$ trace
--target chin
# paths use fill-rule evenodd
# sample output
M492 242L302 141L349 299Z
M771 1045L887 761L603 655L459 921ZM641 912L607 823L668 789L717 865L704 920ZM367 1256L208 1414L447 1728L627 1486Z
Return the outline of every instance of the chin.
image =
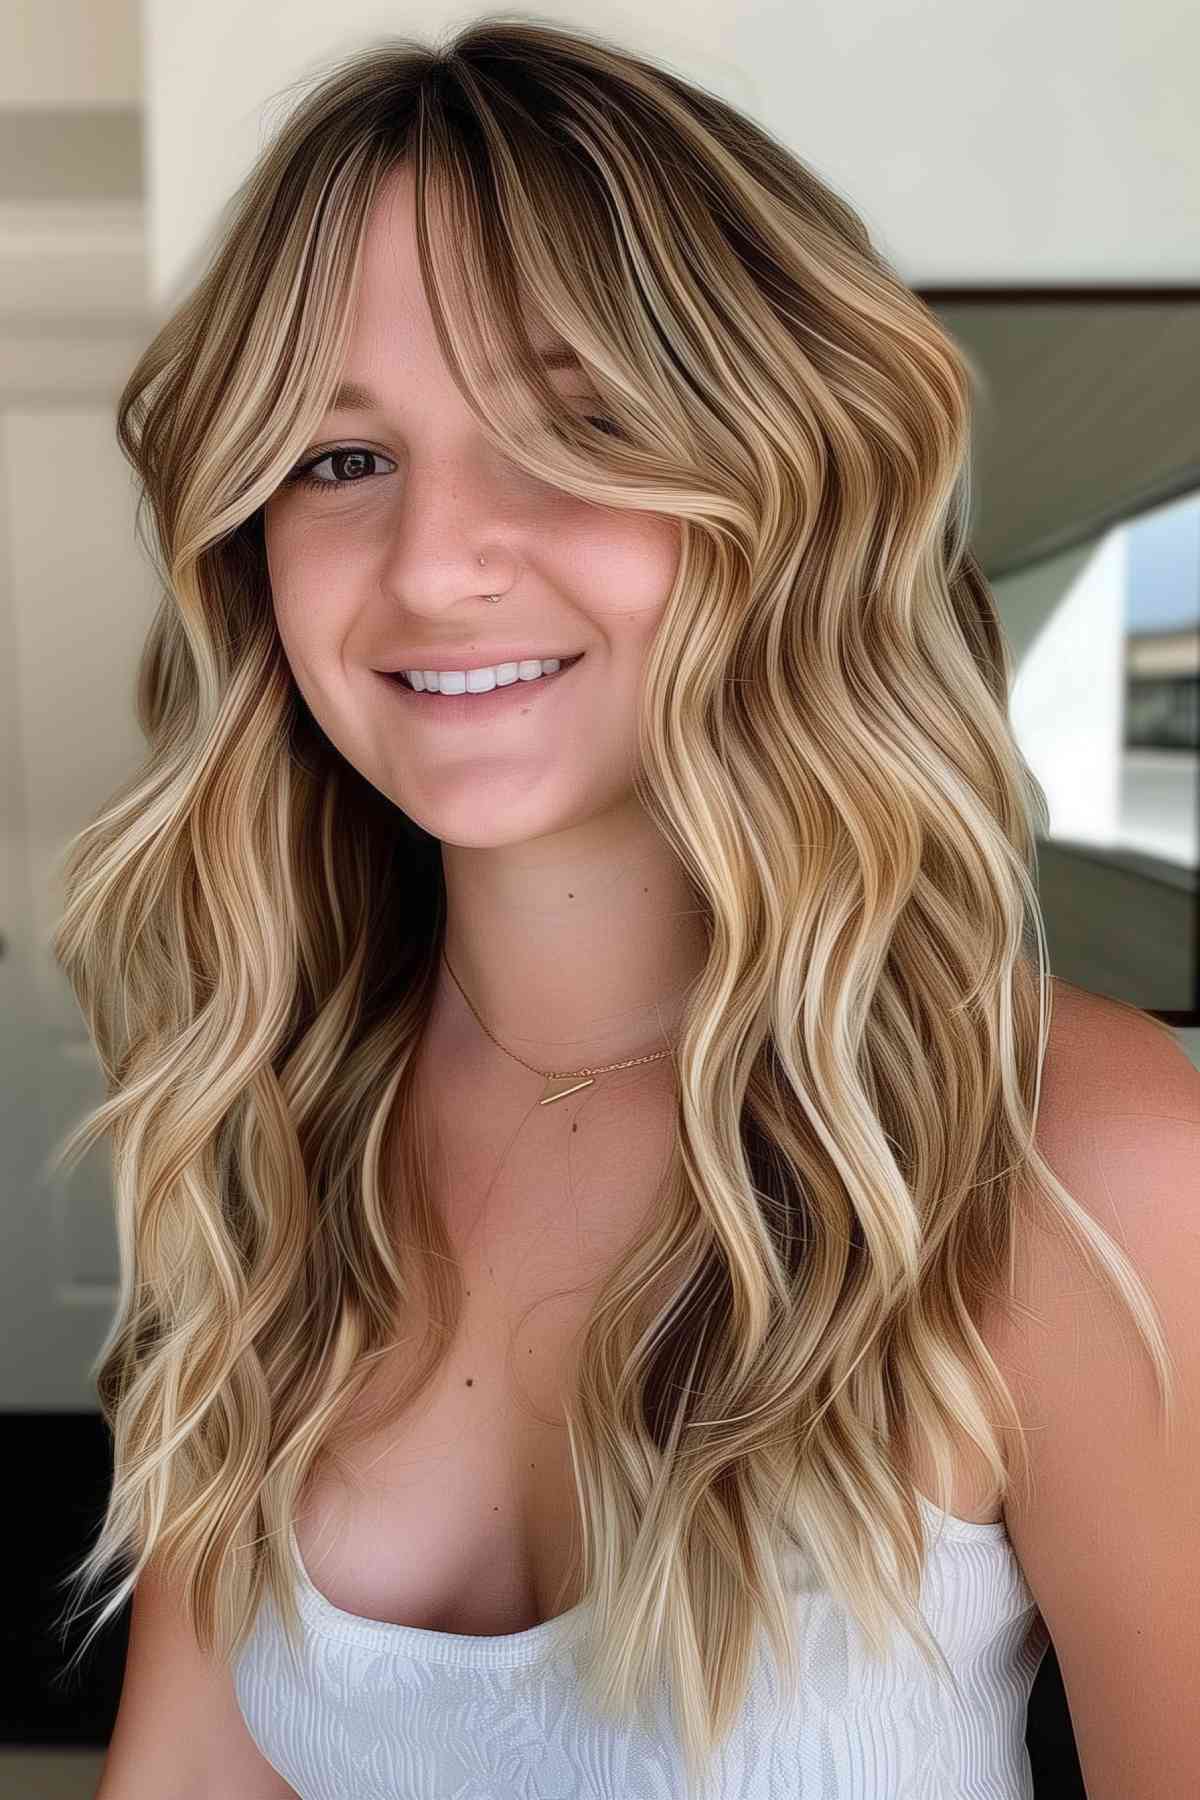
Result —
M444 844L466 849L498 850L553 837L570 830L581 821L577 816L522 806L518 795L507 806L501 793L495 792L481 802L477 795L459 805L423 805L392 796L396 803L415 824Z

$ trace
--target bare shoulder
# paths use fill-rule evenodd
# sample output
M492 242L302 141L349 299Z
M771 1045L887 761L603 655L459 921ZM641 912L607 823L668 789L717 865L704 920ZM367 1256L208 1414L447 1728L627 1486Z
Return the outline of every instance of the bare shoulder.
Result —
M1087 1220L1101 1227L1133 1261L1138 1273L1153 1282L1160 1258L1186 1250L1200 1228L1200 1074L1175 1032L1144 1010L1056 979L1035 1138L1041 1156ZM1122 1313L1076 1247L1056 1227L1040 1230L1036 1207L1018 1223L1024 1300L1052 1320L1064 1306L1069 1312L1082 1291L1112 1320Z
M1040 1148L1046 1152L1069 1152L1074 1120L1083 1117L1162 1114L1178 1107L1195 1112L1200 1076L1172 1030L1143 1009L1054 977L1050 1029L1043 1071Z
M1200 1075L1173 1031L1144 1010L1057 978L1053 979L1050 1026L1043 1065L1035 1138L1039 1153L1075 1204L1128 1252L1139 1224L1154 1238L1200 1223L1195 1136L1200 1129ZM1057 1224L1038 1198L1015 1219L1022 1307L1050 1308L1064 1286L1075 1292L1080 1282L1099 1293L1099 1280ZM1024 1377L1031 1347L1028 1328L995 1320L996 1352L1016 1358L1012 1373Z
M1037 1126L1038 1149L1084 1219L1100 1226L1125 1256L1152 1302L1175 1387L1175 1418L1164 1422L1152 1366L1127 1309L1067 1237L1023 1221L1019 1234L1021 1320L1007 1331L1001 1362L1021 1417L1033 1485L1028 1495L1014 1486L1003 1507L1009 1538L1052 1637L1066 1689L1089 1800L1176 1800L1193 1793L1200 1764L1200 1726L1191 1696L1200 1654L1200 1536L1195 1529L1200 1488L1200 1076L1174 1032L1140 1009L1056 980Z

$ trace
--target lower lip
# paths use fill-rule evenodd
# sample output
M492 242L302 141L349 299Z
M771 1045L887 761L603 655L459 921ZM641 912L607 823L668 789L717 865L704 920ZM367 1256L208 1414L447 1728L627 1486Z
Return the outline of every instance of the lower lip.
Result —
M544 674L531 681L520 680L479 693L446 694L412 689L396 675L382 673L382 677L411 709L415 717L448 725L482 724L525 711L563 683L584 658L581 654L551 674Z

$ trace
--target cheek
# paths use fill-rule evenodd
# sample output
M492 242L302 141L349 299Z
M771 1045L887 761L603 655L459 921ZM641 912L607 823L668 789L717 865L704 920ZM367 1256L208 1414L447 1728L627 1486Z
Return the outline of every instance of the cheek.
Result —
M293 621L302 616L302 609L295 593L293 571L301 566L291 535L280 523L278 515L269 504L264 512L264 545L271 602L277 628L289 661L294 661L295 651Z
M263 532L272 604L276 625L287 659L308 699L310 682L305 673L311 670L313 679L338 653L338 646L349 621L340 612L339 594L345 586L344 571L339 582L338 559L316 539L271 518L269 508Z
M625 515L621 517L618 527L597 531L582 547L578 556L578 582L596 619L614 631L640 642L651 637L662 615L677 572L681 548L678 524L659 515Z

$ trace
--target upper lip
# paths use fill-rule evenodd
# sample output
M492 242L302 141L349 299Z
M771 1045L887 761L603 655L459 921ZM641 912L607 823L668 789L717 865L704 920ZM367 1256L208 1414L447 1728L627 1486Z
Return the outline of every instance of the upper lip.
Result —
M514 662L555 659L565 661L583 653L567 651L550 651L543 648L512 647L490 648L484 651L471 646L455 651L419 652L401 658L382 672L393 673L413 669L435 671L463 671L474 668L493 667L506 662Z

